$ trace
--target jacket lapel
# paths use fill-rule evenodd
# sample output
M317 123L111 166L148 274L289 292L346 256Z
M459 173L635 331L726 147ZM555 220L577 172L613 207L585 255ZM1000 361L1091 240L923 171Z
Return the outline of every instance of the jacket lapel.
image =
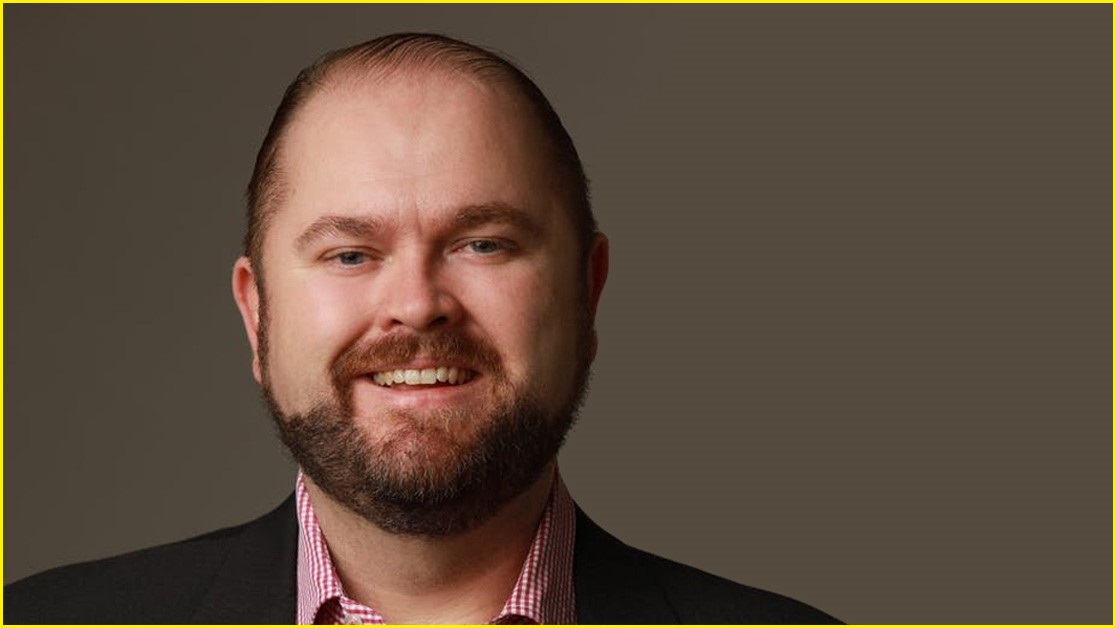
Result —
M578 624L667 624L680 622L675 610L669 604L660 584L651 578L639 552L621 542L595 524L578 507L574 559L574 581Z
M217 573L212 585L202 600L191 623L208 624L292 624L296 616L296 573L298 530L293 494L272 512L246 525Z
M293 494L274 511L246 525L241 531L190 623L207 624L291 624L296 616L296 572L298 529ZM676 623L680 620L668 602L661 585L650 577L638 551L627 546L600 528L578 508L577 513L574 560L574 582L578 624L653 624Z

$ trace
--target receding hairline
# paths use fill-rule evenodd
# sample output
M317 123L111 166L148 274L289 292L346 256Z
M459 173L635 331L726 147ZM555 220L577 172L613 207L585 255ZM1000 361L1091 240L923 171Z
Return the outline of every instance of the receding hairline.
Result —
M334 97L349 98L359 97L364 90L372 89L386 92L411 82L424 83L444 77L448 81L461 81L474 86L505 102L513 102L532 118L537 117L529 100L515 88L512 78L496 72L480 76L467 69L430 63L420 63L410 66L403 62L387 65L348 63L342 61L330 68L321 76L317 78L314 86L292 114L290 121L276 142L271 176L267 184L267 202L259 209L266 214L272 214L281 208L289 192L287 147L293 131L309 117L315 116L316 108L323 101ZM560 159L559 151L547 133L542 133L546 140L545 144L556 164ZM532 121L534 127L542 122Z
M283 102L289 107L281 120L282 104L261 149L249 193L249 230L246 236L246 253L257 259L262 253L262 242L271 218L284 201L288 190L284 154L291 127L306 113L307 105L321 95L350 87L366 89L370 85L387 85L396 80L424 80L441 75L453 80L462 80L492 91L495 96L522 102L528 116L542 128L554 161L570 184L561 186L569 193L571 217L584 233L580 239L587 243L588 234L597 230L589 203L587 179L573 143L549 101L523 70L501 53L439 35L402 34L377 39L328 53L303 70L289 88Z
M537 112L533 103L523 92L525 88L508 68L475 52L468 55L441 54L438 49L429 54L399 54L384 58L363 54L343 55L349 48L337 52L333 59L328 55L313 66L315 70L309 80L305 96L292 111L290 120L276 140L272 168L274 177L266 184L270 188L260 209L268 213L283 201L284 186L284 151L292 128L300 122L316 100L333 95L350 94L372 87L390 90L393 85L410 81L421 82L442 77L448 80L459 80L486 90L501 98L520 102L532 117L541 117L542 112Z
M531 100L518 89L514 78L496 70L476 72L471 68L423 63L408 65L404 62L383 66L375 64L363 65L341 61L327 70L315 80L314 85L292 114L290 121L277 143L281 148L291 131L321 100L332 97L360 99L372 90L372 99L379 94L385 94L398 87L408 88L412 85L427 86L437 83L448 86L456 82L472 86L501 103L510 103L521 109L534 126L541 126L542 122ZM552 143L551 138L547 135L548 143Z
M398 47L387 52L359 47L347 48L325 56L316 67L315 77L323 87L330 81L336 82L346 78L359 82L370 80L387 80L397 76L418 76L436 74L449 74L487 84L502 82L510 84L517 82L513 70L521 70L492 52L459 44L449 48L428 44L416 44L408 47Z

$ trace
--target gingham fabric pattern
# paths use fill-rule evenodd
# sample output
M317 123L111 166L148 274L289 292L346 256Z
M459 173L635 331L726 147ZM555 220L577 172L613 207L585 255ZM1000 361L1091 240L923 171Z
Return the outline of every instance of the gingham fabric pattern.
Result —
M573 583L573 554L576 516L573 502L560 476L556 473L550 498L514 588L500 613L488 623L495 624L575 624L576 618ZM299 526L299 538L297 564L297 624L385 624L385 620L378 612L346 596L329 555L326 543L309 499L300 469L296 482L296 504Z

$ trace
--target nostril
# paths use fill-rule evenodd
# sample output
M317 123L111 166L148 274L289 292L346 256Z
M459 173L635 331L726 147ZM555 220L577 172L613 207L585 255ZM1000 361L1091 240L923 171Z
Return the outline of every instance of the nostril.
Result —
M461 316L461 306L455 295L432 280L424 277L413 279L401 279L385 288L384 298L376 308L385 326L400 326L418 330L450 326Z

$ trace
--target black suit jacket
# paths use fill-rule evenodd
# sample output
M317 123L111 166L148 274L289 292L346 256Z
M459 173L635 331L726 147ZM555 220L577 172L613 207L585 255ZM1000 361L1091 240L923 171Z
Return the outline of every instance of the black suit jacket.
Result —
M298 530L293 496L276 509L255 521L183 541L102 560L52 569L4 587L4 623L191 624L290 624L295 619L296 563ZM593 523L580 509L577 515L574 564L575 592L578 623L607 624L729 623L796 624L841 623L808 605L776 594L741 585L626 546Z

